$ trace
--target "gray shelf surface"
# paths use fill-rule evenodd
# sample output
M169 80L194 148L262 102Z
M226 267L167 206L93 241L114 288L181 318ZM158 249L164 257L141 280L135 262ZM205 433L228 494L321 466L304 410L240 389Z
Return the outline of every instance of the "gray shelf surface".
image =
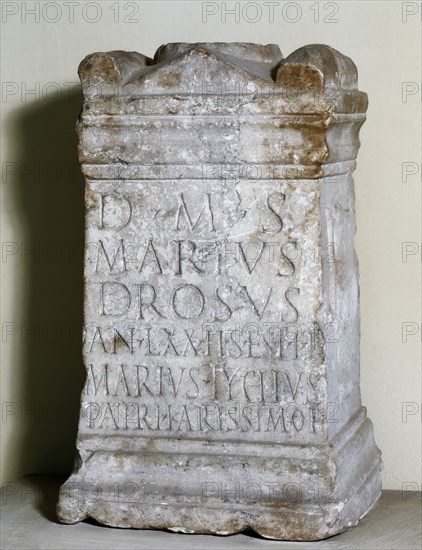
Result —
M73 525L62 525L56 520L55 509L59 488L65 478L58 476L32 475L15 482L4 484L1 490L2 495L1 502L0 546L2 550L17 549L23 550L30 549L82 549L121 550L142 549L154 550L227 549L290 549L303 550L307 549L400 550L422 549L421 524L421 493L403 493L399 491L384 491L379 501L370 513L356 526L347 532L322 541L312 542L295 542L266 540L250 532L227 536L199 535L191 535L160 531L111 528L99 525L93 521L86 521Z

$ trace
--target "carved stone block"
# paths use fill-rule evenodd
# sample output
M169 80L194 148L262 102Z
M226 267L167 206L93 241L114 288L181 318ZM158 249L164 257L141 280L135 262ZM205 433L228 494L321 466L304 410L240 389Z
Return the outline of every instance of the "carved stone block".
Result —
M189 533L233 533L249 528L270 539L316 540L345 531L366 514L380 496L380 453L374 442L372 426L361 403L359 383L359 301L358 268L354 247L355 223L353 173L368 96L357 89L357 69L350 59L324 44L305 46L284 59L277 46L240 43L176 43L160 47L153 59L134 52L117 51L90 55L79 65L85 103L78 124L80 161L86 180L86 236L84 358L87 374L82 397L75 470L62 488L58 508L60 522L73 523L91 517L108 526L167 529Z

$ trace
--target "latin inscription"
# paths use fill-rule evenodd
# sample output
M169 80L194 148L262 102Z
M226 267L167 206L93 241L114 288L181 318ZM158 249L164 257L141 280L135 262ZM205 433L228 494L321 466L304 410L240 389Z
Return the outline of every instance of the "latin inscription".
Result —
M317 194L285 182L262 184L258 187L216 183L203 189L196 183L175 181L166 190L164 182L126 182L124 188L109 183L93 184L88 196L89 240L86 246L87 313L84 334L84 350L87 372L81 421L87 430L134 430L138 432L276 432L293 436L302 432L313 434L321 430L320 403L325 391L322 383L324 334L315 317L309 313L309 305L317 305L317 298L301 279L301 262L319 260L315 247L318 226L312 219Z

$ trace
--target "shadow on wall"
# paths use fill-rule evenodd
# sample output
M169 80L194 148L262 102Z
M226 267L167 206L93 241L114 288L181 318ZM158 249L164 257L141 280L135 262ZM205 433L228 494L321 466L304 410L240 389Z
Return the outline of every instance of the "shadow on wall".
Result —
M76 86L54 101L43 100L14 111L8 120L18 137L14 157L17 162L13 167L14 174L8 177L11 202L19 217L16 222L23 230L23 242L14 244L19 246L19 268L23 269L23 287L15 289L17 295L22 294L24 301L19 331L25 392L20 408L21 436L18 463L14 466L18 472L57 473L69 473L73 465L80 396L84 380L84 372L81 349L83 313L84 184L77 157L77 140L75 125L82 103L81 89Z

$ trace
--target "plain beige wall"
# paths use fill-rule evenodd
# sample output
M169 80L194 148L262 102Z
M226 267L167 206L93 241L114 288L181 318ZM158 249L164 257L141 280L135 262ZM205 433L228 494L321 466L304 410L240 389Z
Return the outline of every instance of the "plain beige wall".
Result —
M157 1L69 2L2 2L2 206L2 479L8 481L30 472L68 472L72 463L79 399L83 376L78 328L82 321L83 182L77 167L74 125L81 102L76 67L87 53L117 49L138 51L151 56L162 43L181 41L238 41L279 44L285 56L304 44L327 43L352 58L358 67L360 88L369 94L368 118L361 132L361 147L355 174L358 228L356 246L360 262L361 288L361 394L375 427L376 440L384 455L383 483L386 489L421 488L420 272L421 264L420 235L420 104L420 10L418 2L374 1L304 2L237 2L240 11L238 23L233 15L223 15L221 2ZM27 11L35 8L39 21ZM25 254L32 245L36 254ZM234 1L226 6L237 9Z

